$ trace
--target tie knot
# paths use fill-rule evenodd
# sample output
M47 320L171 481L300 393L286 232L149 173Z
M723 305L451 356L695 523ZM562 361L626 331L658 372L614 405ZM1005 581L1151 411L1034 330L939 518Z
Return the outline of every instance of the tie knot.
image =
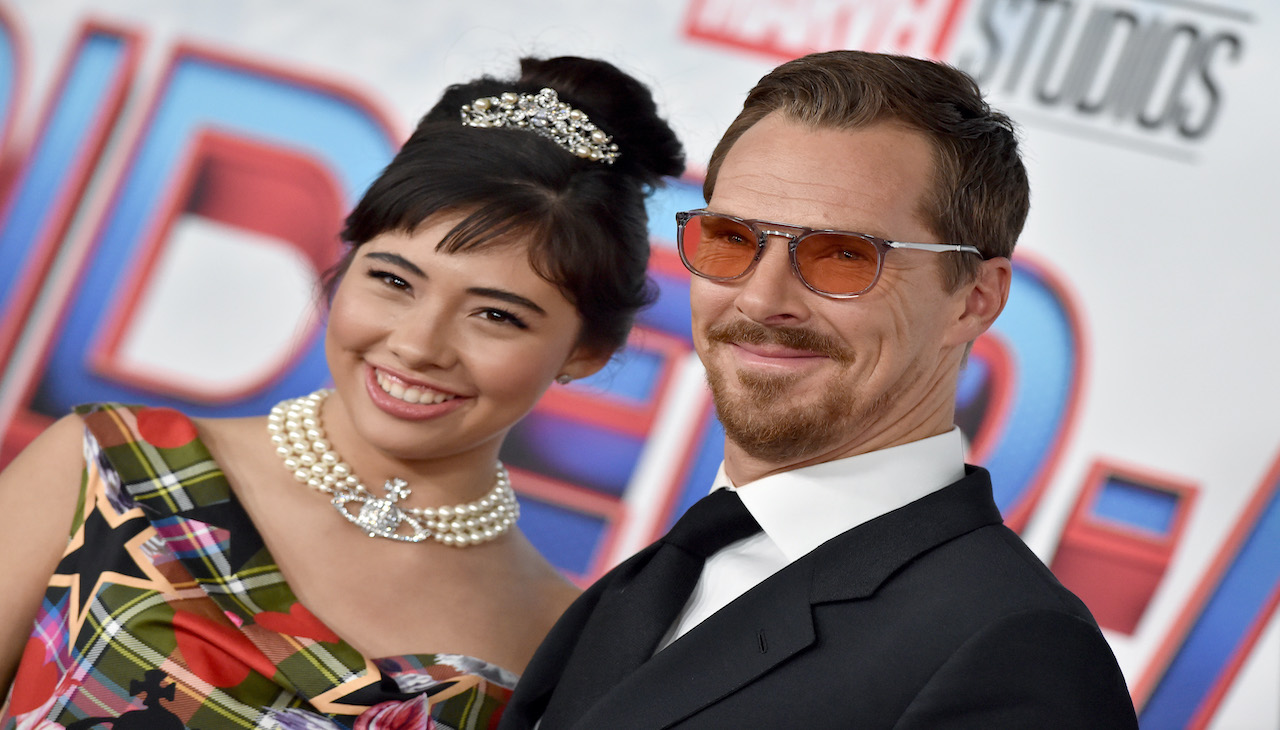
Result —
M705 559L729 544L759 532L761 527L747 509L736 492L726 489L718 489L693 504L675 524L663 539Z

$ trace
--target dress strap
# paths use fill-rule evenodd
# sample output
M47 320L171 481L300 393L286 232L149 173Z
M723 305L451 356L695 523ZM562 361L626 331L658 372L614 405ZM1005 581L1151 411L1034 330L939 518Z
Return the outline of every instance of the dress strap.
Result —
M255 669L302 696L323 704L346 704L350 695L363 695L378 687L380 675L375 666L328 628L296 598L222 470L199 437L195 424L185 415L173 409L105 403L76 408L99 443L101 457L118 476L121 490L132 498L150 522L163 549L172 554L191 576L186 585L198 585L221 610L223 616L190 618L191 622L220 624L211 634L220 632L253 653L249 660ZM182 581L174 580L175 588L182 591Z
M77 409L100 446L102 457L116 474L122 491L128 494L143 511L161 539L221 607L245 623L263 609L241 582L249 576L278 572L255 528L234 496L222 470L212 458L190 419L175 410L115 404L95 404Z

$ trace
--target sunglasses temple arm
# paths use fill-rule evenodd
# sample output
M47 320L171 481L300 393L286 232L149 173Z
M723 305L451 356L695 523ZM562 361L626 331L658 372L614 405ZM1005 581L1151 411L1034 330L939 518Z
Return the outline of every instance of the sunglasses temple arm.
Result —
M888 243L890 247L895 248L918 250L922 250L932 252L966 252L978 254L982 253L977 248L972 246L959 244L936 244L889 241Z

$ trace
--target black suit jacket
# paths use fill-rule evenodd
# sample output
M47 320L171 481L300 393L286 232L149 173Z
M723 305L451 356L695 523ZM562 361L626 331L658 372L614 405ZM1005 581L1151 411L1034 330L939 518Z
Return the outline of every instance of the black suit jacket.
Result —
M963 480L844 533L759 584L658 653L591 707L581 707L576 729L742 728L1137 728L1133 706L1111 650L1085 606L1060 584L1017 535L1003 526L985 469L971 467ZM602 577L569 608L540 647L521 680L500 726L504 730L533 728L553 695L563 667L574 659L579 632L599 602L618 592L653 553L651 546ZM544 723L540 730L563 730Z

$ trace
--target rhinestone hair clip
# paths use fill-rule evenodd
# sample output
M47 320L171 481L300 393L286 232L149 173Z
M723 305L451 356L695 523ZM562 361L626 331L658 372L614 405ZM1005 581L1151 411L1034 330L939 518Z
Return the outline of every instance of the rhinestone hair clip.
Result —
M496 97L483 97L461 107L462 122L466 126L485 128L509 127L529 131L551 140L561 147L577 157L612 164L619 155L618 146L612 142L612 138L593 124L585 113L559 100L556 90L544 87L537 94L518 94L514 92L505 92Z

